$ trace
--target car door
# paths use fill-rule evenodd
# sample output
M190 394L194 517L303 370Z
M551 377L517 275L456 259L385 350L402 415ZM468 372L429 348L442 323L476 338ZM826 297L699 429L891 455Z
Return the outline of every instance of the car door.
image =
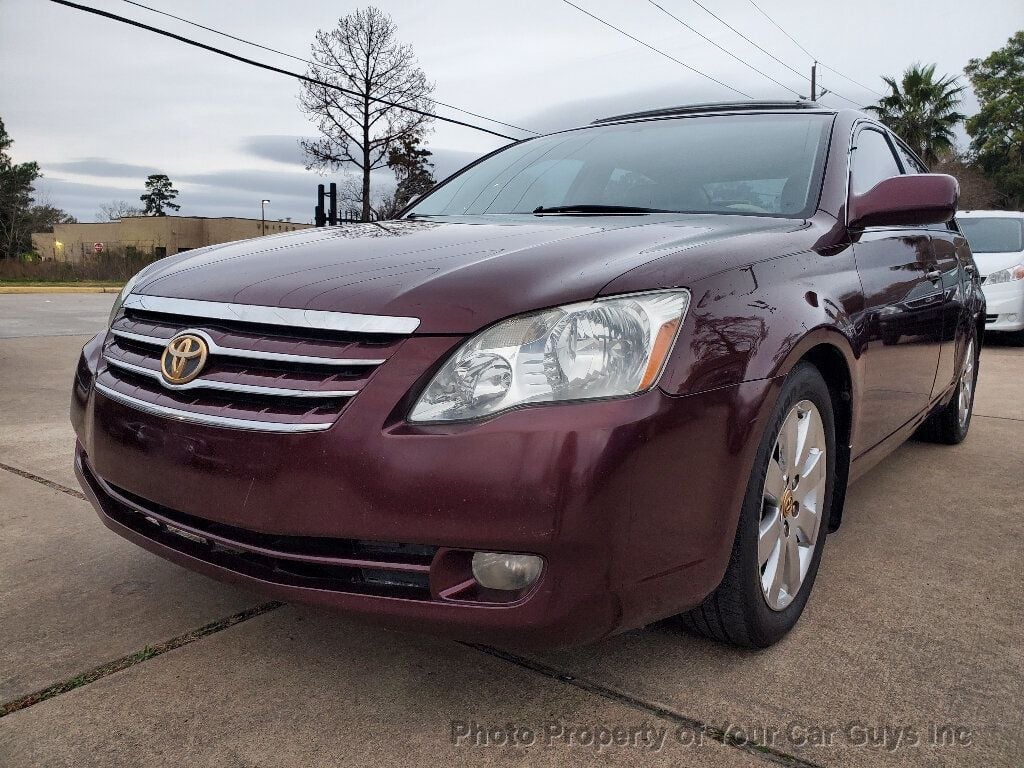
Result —
M870 227L855 236L853 248L865 300L861 347L863 371L862 406L853 451L859 453L877 444L927 408L935 381L941 346L943 297L941 273L937 268L930 232L924 227ZM862 194L885 178L901 175L902 170L886 132L868 123L855 133L851 163L850 194Z
M967 304L967 299L976 269L971 258L966 239L958 230L955 224L951 223L927 225L931 238L934 263L932 274L939 273L939 287L943 294L941 336L938 366L932 390L932 398L938 397L952 384L955 377L957 353L956 343L963 336L971 321ZM889 134L904 174L929 173L925 165L899 140Z

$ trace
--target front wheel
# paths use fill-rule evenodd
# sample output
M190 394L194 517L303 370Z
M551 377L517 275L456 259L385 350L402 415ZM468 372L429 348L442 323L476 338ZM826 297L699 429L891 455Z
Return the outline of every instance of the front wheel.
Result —
M683 624L691 630L720 641L746 647L767 647L780 639L798 622L814 582L827 531L835 474L835 431L832 401L826 384L816 367L802 362L790 372L760 443L749 482L727 571L720 586L699 606L682 616Z

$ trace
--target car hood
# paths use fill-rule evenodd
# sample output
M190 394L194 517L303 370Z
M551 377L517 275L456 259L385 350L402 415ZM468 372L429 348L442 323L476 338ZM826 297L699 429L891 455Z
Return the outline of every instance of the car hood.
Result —
M987 276L994 272L998 271L1024 263L1024 252L1016 251L1018 252L998 252L994 253L974 252L973 255L981 276Z
M402 220L312 229L198 249L157 262L138 281L135 294L270 306L421 318L418 333L469 333L503 317L549 306L594 298L612 279L653 260L676 254L688 261L684 273L690 282L724 268L724 264L701 259L699 246L745 236L787 232L806 225L804 221L743 216L566 216L484 217L442 221Z

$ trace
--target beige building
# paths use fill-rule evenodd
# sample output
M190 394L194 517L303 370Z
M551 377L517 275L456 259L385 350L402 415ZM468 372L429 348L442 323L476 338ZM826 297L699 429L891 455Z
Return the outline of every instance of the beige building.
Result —
M265 225L260 219L187 217L181 216L138 216L123 218L115 222L61 224L55 225L53 233L36 233L32 235L33 250L44 259L73 262L79 262L96 252L125 253L133 252L161 257L204 246L256 237L267 235L308 228L312 225L281 221L266 221Z

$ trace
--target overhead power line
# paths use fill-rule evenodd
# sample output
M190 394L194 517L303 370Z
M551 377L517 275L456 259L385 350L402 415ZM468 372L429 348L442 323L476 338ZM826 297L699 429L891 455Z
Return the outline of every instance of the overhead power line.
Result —
M561 0L566 4L604 25L650 50L715 83L746 98L754 98L748 94L715 78L700 70L634 36L629 33L579 6L569 0Z
M809 77L805 74L786 63L738 30L705 6L696 0L690 0L706 13L763 53L793 73L802 78L809 81Z
M694 4L706 13L767 56L793 73L807 81L810 82L810 78L805 74L794 68L763 47L755 41L734 27L700 2L697 0L691 0ZM852 104L856 105L858 103L833 90L829 91L836 96Z
M348 95L364 98L364 94L321 80L248 58L141 22L98 9L63 0L49 0L54 3L130 25L177 41L198 48L262 69L291 77L306 82L339 91ZM444 122L469 128L501 138L516 141L514 137L480 126L384 99L369 97L369 101L400 109Z
M867 91L876 95L881 98L884 98L884 94L881 93L865 85L864 85L822 62L818 61L817 63L823 68L843 78L853 84Z
M884 96L877 91L851 78L835 69L820 61L797 40L779 24L756 3L752 0L747 0L751 5L775 27L805 54L824 68L843 78L853 84L880 97Z
M783 28L759 6L752 0L748 0L753 7L802 51L810 58L816 60L816 57L812 54L798 41Z
M313 66L320 66L314 61L249 40L171 13L131 0L122 0L126 3L181 22L226 38ZM431 99L436 105L513 129L540 136L539 132L499 120L446 103L436 99Z
M734 53L702 33L680 18L675 15L653 0L648 0L649 3L689 30L731 57L745 66L756 72L782 88L799 97L802 95L799 92L782 83L738 56Z

